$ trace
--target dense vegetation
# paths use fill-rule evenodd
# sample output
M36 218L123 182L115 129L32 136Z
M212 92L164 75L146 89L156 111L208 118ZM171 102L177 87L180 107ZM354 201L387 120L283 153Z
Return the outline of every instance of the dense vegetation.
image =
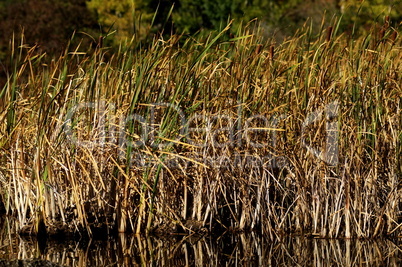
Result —
M112 33L107 40L107 45L118 47L120 41L131 38L135 33L141 40L158 31L193 34L200 30L206 31L222 29L231 19L235 20L233 25L240 25L242 20L247 22L255 18L259 19L266 35L270 36L274 34L280 39L290 36L310 18L315 30L319 28L325 11L329 19L333 16L344 16L339 29L364 35L376 21L381 21L385 16L389 16L392 24L398 23L402 15L402 5L401 1L385 0L318 0L314 1L288 0L277 1L269 0L252 0L248 1L230 0L202 0L168 0L164 1L154 0L88 0L22 0L12 1L8 0L0 2L0 60L5 60L8 53L9 42L14 32L16 37L20 37L22 29L25 34L24 42L30 46L39 44L42 51L52 54L60 53L69 41L74 31L76 31L75 45L83 41L82 47L86 47L91 43L96 46L100 36L105 36ZM232 27L232 32L236 33L236 27Z
M293 37L281 43L263 36L264 29L253 23L237 28L234 37L230 37L231 26L207 35L201 33L190 38L180 35L159 35L141 49L137 48L135 38L123 43L116 52L98 44L89 52L72 43L60 57L48 63L30 47L15 44L10 57L13 67L5 86L0 92L0 164L1 198L6 212L18 218L20 228L34 232L63 230L73 232L142 232L208 231L213 232L254 230L271 238L284 233L301 233L322 237L350 237L401 236L402 187L401 142L402 57L399 31L388 18L361 37L340 31L341 20L333 20L328 27L312 28L306 25Z

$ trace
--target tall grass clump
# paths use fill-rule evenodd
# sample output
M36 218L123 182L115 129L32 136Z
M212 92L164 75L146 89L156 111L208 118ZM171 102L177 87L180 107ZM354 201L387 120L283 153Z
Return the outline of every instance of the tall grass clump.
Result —
M244 25L232 39L227 34L230 25L220 32L206 36L157 38L148 46L136 50L136 44L126 42L114 53L100 47L90 56L79 47L67 49L61 57L45 65L42 56L34 54L34 49L22 44L14 46L13 58L15 67L1 92L0 135L1 165L0 169L1 195L7 212L17 218L22 229L37 233L41 230L87 233L133 232L138 233L246 231L253 230L272 238L287 233L297 233L323 237L370 237L401 234L401 124L401 63L401 40L398 31L387 24L363 37L357 38L340 33L336 20L330 28L322 28L316 35L308 25L293 37L280 44L262 39L262 29L254 24Z

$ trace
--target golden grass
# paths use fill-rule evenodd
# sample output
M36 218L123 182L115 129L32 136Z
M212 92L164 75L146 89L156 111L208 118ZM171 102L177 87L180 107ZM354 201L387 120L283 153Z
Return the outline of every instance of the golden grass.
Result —
M373 30L370 36L355 39L337 32L336 22L331 28L321 30L317 36L307 27L294 37L280 44L262 40L261 29L248 26L234 39L225 38L226 29L214 36L188 38L173 36L167 40L155 38L151 45L141 50L131 48L129 42L113 55L103 48L90 55L81 52L79 47L47 65L43 64L43 57L34 55L34 50L21 46L11 54L15 68L1 93L0 132L1 165L0 169L1 193L7 212L18 218L21 226L43 220L49 229L63 225L71 230L89 233L106 225L107 231L134 232L172 231L178 227L190 232L205 229L212 232L255 230L271 238L284 233L301 233L323 237L371 237L387 235L401 236L401 124L401 41L397 29Z

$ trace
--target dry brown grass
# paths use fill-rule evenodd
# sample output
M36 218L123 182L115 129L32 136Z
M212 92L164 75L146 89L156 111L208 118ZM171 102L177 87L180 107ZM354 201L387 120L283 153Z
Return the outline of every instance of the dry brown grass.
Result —
M18 48L27 55L21 59L14 50L15 70L1 93L0 133L2 197L8 213L17 217L22 227L30 223L44 221L49 228L63 227L87 233L103 227L110 231L128 232L173 231L178 227L190 232L204 228L212 232L227 230L239 231L254 230L271 238L284 233L301 233L323 237L370 237L401 234L401 109L401 40L397 29L389 28L383 33L372 32L369 37L354 39L339 33L335 24L314 37L308 27L284 43L263 42L258 28L248 27L234 39L228 40L222 32L214 36L185 39L173 35L169 40L156 39L148 48L139 51L123 45L121 51L106 58L107 50L101 49L91 56L80 53L78 48L46 66L33 53L35 49Z

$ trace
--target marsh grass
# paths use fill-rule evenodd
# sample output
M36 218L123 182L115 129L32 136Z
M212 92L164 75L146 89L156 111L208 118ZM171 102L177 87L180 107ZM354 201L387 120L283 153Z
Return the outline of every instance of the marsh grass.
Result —
M2 198L8 213L18 218L21 228L31 225L34 233L43 222L49 230L62 228L89 234L100 229L123 232L167 232L179 230L191 233L204 229L212 232L253 230L272 238L289 232L321 237L372 237L388 235L401 236L401 109L401 40L397 30L384 23L382 30L374 29L370 35L355 39L338 32L337 20L330 28L323 28L315 35L308 25L293 37L280 44L262 39L261 28L252 23L243 27L234 38L229 39L226 34L230 25L220 32L208 36L157 38L148 46L138 50L138 45L129 42L122 44L118 52L111 54L108 49L99 47L92 55L87 54L79 47L66 49L64 55L48 64L42 63L43 55L35 55L35 49L22 44L12 46L15 67L1 93L0 133ZM325 158L318 150L332 151L333 159Z

